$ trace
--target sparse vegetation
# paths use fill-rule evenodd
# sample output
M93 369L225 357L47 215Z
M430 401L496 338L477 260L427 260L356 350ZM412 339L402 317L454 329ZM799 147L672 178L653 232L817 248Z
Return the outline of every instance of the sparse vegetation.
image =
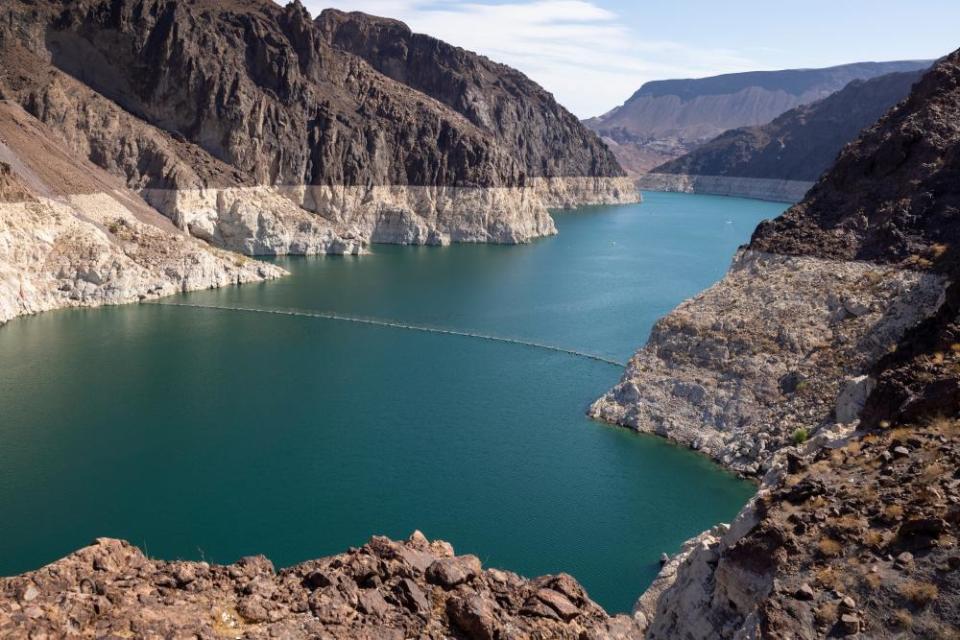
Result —
M904 629L910 629L913 624L913 618L910 612L905 609L898 609L893 614L893 620L895 625Z
M839 556L842 552L843 547L842 547L841 543L829 537L823 537L818 542L817 547L822 556L829 557L834 557Z
M809 431L805 428L802 427L795 430L792 435L792 440L795 445L799 445L805 443L809 438Z
M885 517L889 520L899 520L903 515L903 507L898 504L890 504L885 507L883 512Z
M879 574L875 573L869 573L864 577L864 581L868 586L869 588L874 591L880 588L883 583L883 579Z
M839 613L837 604L833 602L825 602L816 609L815 614L816 619L819 624L829 626L836 622L839 616Z
M833 589L840 588L841 584L840 577L837 571L831 566L827 566L816 570L814 576L817 584L824 589Z
M914 605L922 607L935 600L939 596L939 591L936 585L932 583L912 580L907 580L899 585L898 589L902 596Z

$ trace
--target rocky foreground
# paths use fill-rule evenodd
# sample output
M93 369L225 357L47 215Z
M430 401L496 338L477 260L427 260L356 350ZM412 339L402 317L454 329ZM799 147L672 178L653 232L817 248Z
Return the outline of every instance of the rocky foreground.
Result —
M257 555L225 567L199 562L166 562L147 558L140 550L121 540L103 539L39 570L14 578L0 579L0 634L5 638L210 638L342 638L380 640L414 638L462 638L492 640L516 638L614 640L639 637L635 621L627 616L609 617L572 577L563 574L528 580L509 572L483 568L475 555L456 556L448 543L428 540L417 531L403 543L376 537L364 546L333 557L310 561L278 572L268 559Z

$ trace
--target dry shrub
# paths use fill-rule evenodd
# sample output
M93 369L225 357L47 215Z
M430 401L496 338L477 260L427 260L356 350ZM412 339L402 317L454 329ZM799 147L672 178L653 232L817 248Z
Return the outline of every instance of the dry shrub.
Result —
M880 588L883 583L883 578L877 573L869 573L864 576L864 581L870 589L875 591Z
M928 418L925 422L925 426L937 433L954 434L960 431L958 428L958 420L939 414Z
M829 566L818 569L815 573L815 580L823 589L832 589L837 588L840 584L839 576L836 570L830 566Z
M928 249L930 254L934 258L938 258L945 254L949 247L946 243L932 243Z
M843 548L840 542L828 537L822 537L817 544L817 547L820 553L825 557L834 557L839 556L842 552Z
M816 619L819 624L829 626L834 624L839 619L839 613L837 604L833 602L826 602L817 607L814 613Z
M878 548L882 547L885 542L885 537L882 531L875 529L869 529L864 535L863 540L866 545L871 547Z
M899 585L898 589L902 596L906 598L911 603L918 606L925 606L937 598L939 594L938 588L935 584L911 580L907 580Z
M886 506L883 512L885 517L890 520L895 520L900 519L903 515L903 507L898 504L892 504Z
M910 629L913 624L913 618L910 612L905 609L898 609L893 614L893 623L897 626L904 629Z

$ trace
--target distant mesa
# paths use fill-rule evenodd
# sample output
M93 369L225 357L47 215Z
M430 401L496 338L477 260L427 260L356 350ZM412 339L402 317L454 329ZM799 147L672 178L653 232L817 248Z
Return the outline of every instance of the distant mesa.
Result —
M854 80L866 80L890 73L915 71L929 67L932 61L897 61L893 62L864 62L819 69L800 69L729 74L699 79L653 81L646 83L624 104L601 116L586 120L585 124L605 139L624 168L633 176L643 174L664 163L681 156L728 130L743 127L764 125L791 109L820 100L841 89Z

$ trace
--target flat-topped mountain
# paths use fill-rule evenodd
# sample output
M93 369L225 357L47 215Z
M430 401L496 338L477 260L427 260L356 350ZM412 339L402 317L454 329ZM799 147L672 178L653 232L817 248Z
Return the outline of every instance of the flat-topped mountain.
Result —
M922 70L884 75L868 80L855 80L839 91L819 101L791 109L766 125L740 128L728 131L681 157L653 169L651 173L662 173L814 181L833 163L843 146L857 137L861 130L873 124L892 107L908 95L913 84L923 76Z
M889 73L914 71L929 66L930 61L897 61L856 63L820 69L802 69L738 73L698 79L647 82L624 104L604 115L585 121L588 126L610 141L617 156L630 173L640 174L684 153L730 129L765 124L792 108L819 100L858 79L868 79Z
M654 168L637 182L643 188L761 197L769 194L773 199L800 200L813 183L834 161L844 145L855 139L861 130L873 124L892 107L908 95L912 86L923 75L921 71L888 74L868 80L855 80L841 90L819 101L792 109L765 125L730 130L681 157Z

